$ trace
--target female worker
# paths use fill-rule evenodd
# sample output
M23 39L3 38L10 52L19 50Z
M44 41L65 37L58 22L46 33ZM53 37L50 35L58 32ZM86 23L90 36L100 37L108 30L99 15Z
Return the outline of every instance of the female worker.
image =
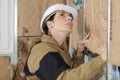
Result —
M77 10L69 6L62 4L57 4L50 6L45 12L42 18L40 28L43 33L43 35L41 39L41 42L33 47L31 51L30 55L28 58L25 66L24 69L25 74L29 80L89 80L91 79L98 73L103 69L104 62L105 60L105 56L101 55L93 59L87 63L85 63L75 68L73 64L69 54L65 48L63 47L63 43L72 31L73 23L77 16Z

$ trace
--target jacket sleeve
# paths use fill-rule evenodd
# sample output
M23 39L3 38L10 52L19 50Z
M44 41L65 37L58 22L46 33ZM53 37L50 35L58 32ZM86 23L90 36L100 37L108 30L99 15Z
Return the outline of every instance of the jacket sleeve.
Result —
M104 62L102 61L101 56L99 56L93 59L87 63L85 63L75 68L69 68L71 67L67 65L58 52L50 52L46 54L42 59L39 64L39 68L35 73L36 76L41 80L89 80L95 76L98 72L102 71Z
M102 60L101 56L99 56L95 58L88 62L83 64L78 67L71 69L66 70L61 73L58 77L57 80L89 80L93 78L96 74L102 71L104 66L104 62Z
M61 56L58 52L50 52L46 54L42 59L39 64L39 68L35 73L35 75L39 78L41 79L39 80L56 80L58 76L59 75L64 71L70 68L71 67L67 64L65 62Z
M75 53L73 53L73 57L72 58L73 62L73 66L74 68L79 66L80 65L84 63L84 57L83 53L81 53L82 55L81 56L77 56L77 54Z

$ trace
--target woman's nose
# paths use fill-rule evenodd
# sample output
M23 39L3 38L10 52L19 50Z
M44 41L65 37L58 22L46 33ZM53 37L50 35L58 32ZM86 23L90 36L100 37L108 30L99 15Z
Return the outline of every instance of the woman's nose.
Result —
M72 17L68 15L67 18L67 20L72 21Z

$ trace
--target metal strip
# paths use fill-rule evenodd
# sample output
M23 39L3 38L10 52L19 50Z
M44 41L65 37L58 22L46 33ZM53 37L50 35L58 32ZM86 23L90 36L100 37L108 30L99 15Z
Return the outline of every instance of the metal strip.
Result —
M1 43L1 0L0 1L0 45Z
M17 64L17 34L18 20L18 0L14 0L13 2L14 6L14 52L12 56L11 57L11 63L13 64Z
M111 17L110 19L110 17L111 13L110 15L111 9L110 7L112 6L110 6L111 2L111 0L107 0L107 13L108 11L107 20L107 51L106 49L107 53L106 55L107 59L107 61L106 68L107 66L106 73L106 79L108 80L112 80L111 69L112 71L112 66L113 65L109 64L108 63L110 52L110 26L111 28L110 22Z
M83 38L84 38L86 34L85 27L85 13L86 15L85 8L85 0L83 0ZM89 61L89 57L86 55L84 55L84 61L87 62Z
M107 33L108 31L107 36L107 42L108 40L107 45L107 80L119 80L119 74L118 67L108 63L109 58L110 54L110 35L111 21L111 0L108 0L108 26L107 24L108 28L108 29Z
M69 5L69 0L66 0L66 5Z
M71 59L72 57L72 50L71 52L72 49L71 44L72 46L71 41L72 43L71 37L72 37L70 33L69 44L69 52ZM69 5L69 0L66 0L66 5Z

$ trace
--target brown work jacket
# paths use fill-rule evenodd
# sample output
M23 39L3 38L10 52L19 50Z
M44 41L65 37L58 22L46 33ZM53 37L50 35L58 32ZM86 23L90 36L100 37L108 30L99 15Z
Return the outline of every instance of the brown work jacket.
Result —
M72 61L69 54L67 50L63 49L53 37L47 35L43 35L42 39L41 40L42 42L34 46L31 51L30 55L28 59L28 63L27 63L29 70L31 73L35 73L38 70L39 66L40 68L39 63L45 55L49 52L59 52L63 59L71 68L66 70L60 73L60 74L57 78L56 80L91 80L95 75L103 70L104 62L102 60L101 56L99 56L86 63L84 63L78 66L79 67L72 68L73 67L72 62ZM40 80L35 76L27 76L27 78L29 78L31 80Z

